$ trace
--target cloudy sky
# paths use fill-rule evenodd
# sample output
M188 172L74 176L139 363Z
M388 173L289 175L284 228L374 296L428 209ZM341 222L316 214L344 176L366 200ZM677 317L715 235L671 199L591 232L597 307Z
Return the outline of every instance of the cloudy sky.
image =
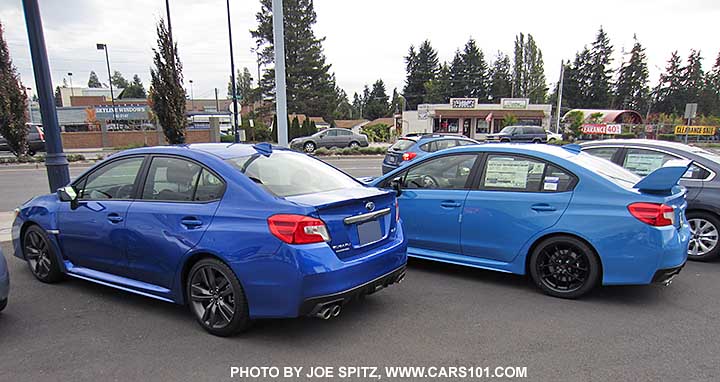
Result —
M573 58L576 51L591 43L601 25L607 30L616 49L615 66L619 65L623 50L630 51L635 33L647 50L653 82L673 50L677 50L685 58L692 48L702 50L706 69L711 67L720 49L717 26L720 15L720 0L650 0L556 1L521 0L493 2L474 0L315 0L318 22L315 28L316 35L326 37L325 52L340 85L350 95L379 78L385 81L389 92L395 87L402 89L405 75L403 57L410 46L429 38L443 60L450 60L454 52L472 36L491 60L499 50L511 54L514 36L521 32L532 34L543 52L547 77L550 84L557 82L561 60ZM94 47L100 42L108 44L112 69L121 71L129 80L136 72L148 86L152 59L151 50L155 43L155 22L166 13L164 0L40 0L53 82L59 84L73 72L73 85L86 84L89 72L94 69L105 83L107 75L103 53ZM217 86L221 97L225 95L229 73L225 0L170 0L174 38L178 44L186 81L194 80L194 98L212 98ZM35 88L21 0L0 0L0 21L4 26L11 54L26 86ZM256 26L255 15L260 9L258 0L231 0L231 7L236 67L250 67L252 74L257 72L249 30Z

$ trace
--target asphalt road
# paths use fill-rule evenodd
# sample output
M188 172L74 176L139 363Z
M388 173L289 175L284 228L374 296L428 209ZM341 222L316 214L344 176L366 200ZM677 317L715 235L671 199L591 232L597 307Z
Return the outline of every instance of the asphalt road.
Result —
M601 288L578 302L542 296L524 277L422 261L410 261L406 281L344 308L342 316L328 322L310 318L258 321L250 331L233 338L217 338L204 333L185 308L74 279L53 285L36 282L24 262L12 257L9 242L1 246L8 258L12 282L10 304L0 316L0 381L72 380L207 381L230 380L230 366L302 366L306 369L312 366L474 366L481 367L512 366L527 367L528 381L652 381L661 380L716 381L720 376L720 366L717 361L720 350L720 263L690 263L671 286L614 287ZM377 175L378 159L343 159L337 164L357 176ZM28 184L45 180L43 171L31 171L22 177L20 189L30 190Z

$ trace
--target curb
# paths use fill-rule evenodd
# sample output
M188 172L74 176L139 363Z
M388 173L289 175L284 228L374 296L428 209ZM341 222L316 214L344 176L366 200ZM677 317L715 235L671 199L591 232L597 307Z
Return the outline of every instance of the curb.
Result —
M45 162L37 162L35 163L9 164L4 164L0 165L0 171L12 169L36 169L45 168ZM92 162L87 161L83 162L73 162L69 163L69 167L88 167L93 165L98 162Z

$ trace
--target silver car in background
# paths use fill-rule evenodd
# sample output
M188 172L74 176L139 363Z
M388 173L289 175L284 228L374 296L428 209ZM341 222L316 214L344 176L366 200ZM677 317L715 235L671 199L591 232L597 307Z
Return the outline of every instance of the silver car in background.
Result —
M342 148L348 147L352 148L365 147L369 146L369 142L367 136L363 134L357 134L348 129L338 128L330 128L318 132L310 136L304 137L299 137L292 140L289 144L290 148L308 153L312 153L318 148L322 147L327 148L337 147Z
M6 260L2 252L2 248L0 248L0 312L7 306L9 290L9 277L7 265Z

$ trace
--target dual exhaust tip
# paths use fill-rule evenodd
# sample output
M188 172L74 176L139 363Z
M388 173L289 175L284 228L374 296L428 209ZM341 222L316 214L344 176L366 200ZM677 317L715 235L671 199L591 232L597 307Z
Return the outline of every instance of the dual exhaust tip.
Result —
M334 304L330 305L327 305L321 308L315 315L315 317L325 320L328 320L332 318L338 317L340 314L342 309L340 304Z

